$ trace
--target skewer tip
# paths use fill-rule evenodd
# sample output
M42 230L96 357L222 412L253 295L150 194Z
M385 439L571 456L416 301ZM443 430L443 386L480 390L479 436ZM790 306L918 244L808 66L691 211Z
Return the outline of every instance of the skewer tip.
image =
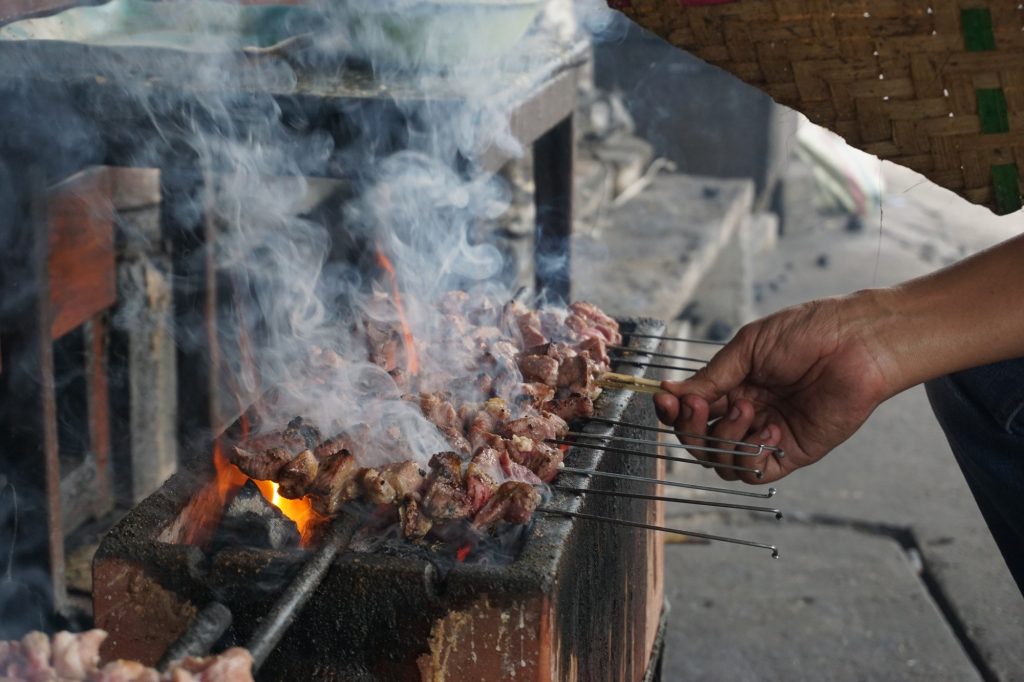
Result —
M767 492L767 497L770 498L774 496L777 492L777 491L774 487L770 487Z
M776 547L774 546L769 547L772 551L772 555L771 555L773 559L778 559L780 555Z
M777 511L776 510L775 515L776 520L782 520L783 518L783 514L781 511Z
M755 478L759 480L763 478L763 471L759 469L755 469L753 470L754 472Z

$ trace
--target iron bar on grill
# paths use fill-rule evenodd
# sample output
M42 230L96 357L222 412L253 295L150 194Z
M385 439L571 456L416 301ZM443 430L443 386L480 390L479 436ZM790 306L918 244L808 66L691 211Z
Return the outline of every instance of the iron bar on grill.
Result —
M219 602L211 602L201 609L184 633L170 645L156 665L158 670L164 671L174 662L189 656L194 656L198 657L208 655L215 644L224 634L232 622L233 616L229 608Z
M570 441L555 439L549 439L545 442L561 445L566 445L607 452L614 454L650 458L687 464L696 464L708 467L719 468L752 473L758 478L762 478L763 473L760 469L736 465L704 461L696 459L682 458L656 453L637 451L605 445L596 445L582 444L576 441Z
M338 553L347 546L359 523L355 515L343 514L333 521L321 545L304 565L264 618L245 646L253 656L253 670L259 669L279 642L297 614L306 604L322 581Z
M276 601L246 645L253 658L253 670L258 670L279 642L297 614L308 601L322 581L338 553L347 546L359 523L355 515L343 514L333 521L322 543L301 567L299 571ZM164 670L173 662L187 656L207 656L211 649L232 623L231 609L215 601L203 608L184 634L169 647L158 664L158 669Z
M614 426L619 426L652 432L674 435L709 441L732 444L732 445L758 447L766 451L771 451L778 457L784 457L785 453L777 446L763 445L719 437L678 431L668 428L656 427L610 419L602 417L592 416L586 419L591 421Z
M770 550L773 558L779 558L778 549L773 545L753 541L710 534L701 532L676 529L623 519L618 519L582 513L566 511L547 507L537 506L536 511L538 512L606 523L680 535L721 542L729 543Z
M559 469L559 472L580 474L580 475L610 478L648 483L725 494L764 499L772 498L777 492L773 486L765 493L759 493L679 482L633 475L598 471L564 466Z
M550 489L577 494L591 494L645 500L729 509L774 514L778 521L784 517L780 509L775 508L710 501L628 492L578 488L570 486L550 485Z

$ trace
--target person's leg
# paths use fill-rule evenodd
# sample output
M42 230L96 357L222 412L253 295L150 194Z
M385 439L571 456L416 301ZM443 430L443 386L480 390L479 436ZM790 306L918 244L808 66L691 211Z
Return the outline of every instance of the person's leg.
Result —
M926 384L928 397L981 511L1020 590L1024 593L1024 359L985 366L939 378Z

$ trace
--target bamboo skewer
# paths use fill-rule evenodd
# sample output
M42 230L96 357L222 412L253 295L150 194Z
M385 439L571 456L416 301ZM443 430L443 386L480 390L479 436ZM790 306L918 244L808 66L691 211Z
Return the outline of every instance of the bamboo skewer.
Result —
M606 372L595 382L603 388L614 389L631 390L642 393L655 394L662 391L660 381L629 375L610 372Z

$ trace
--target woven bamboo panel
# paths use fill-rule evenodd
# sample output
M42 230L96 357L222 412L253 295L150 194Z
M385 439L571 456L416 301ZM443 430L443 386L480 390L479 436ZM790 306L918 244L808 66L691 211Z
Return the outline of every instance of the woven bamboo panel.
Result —
M1024 10L1017 0L926 1L910 0L608 0L611 5L666 40L766 91L778 102L798 110L865 151L919 171L937 183L1003 215L1021 208L1020 169L1024 169Z

